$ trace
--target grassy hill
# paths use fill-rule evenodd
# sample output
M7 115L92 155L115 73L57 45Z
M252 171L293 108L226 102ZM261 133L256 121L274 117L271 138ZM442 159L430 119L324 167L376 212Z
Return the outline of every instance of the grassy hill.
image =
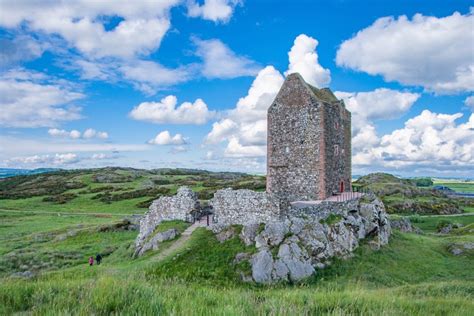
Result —
M363 191L371 191L381 198L385 205L388 213L404 213L408 214L412 213L423 214L451 214L462 213L464 207L469 207L463 199L455 199L447 196L442 192L437 190L433 190L432 187L417 186L417 179L401 179L389 174L381 173L374 173L359 178L354 184L357 189ZM474 184L470 185L474 188Z
M0 289L0 315L7 315L15 313L41 314L84 314L107 315L111 314L264 315L336 314L393 315L470 315L474 309L474 268L473 253L468 251L456 256L451 252L452 246L461 243L474 243L474 216L417 216L412 218L415 225L423 229L424 234L394 232L389 245L376 252L364 245L348 260L336 260L333 265L300 284L280 284L272 286L259 286L242 282L238 271L250 268L233 262L236 254L243 251L253 251L252 247L245 247L237 237L221 243L208 231L201 228L196 230L184 246L162 260L158 260L160 254L172 241L138 259L132 259L133 245L137 232L121 229L123 214L142 213L146 210L136 205L159 195L173 194L179 185L186 184L199 192L208 192L224 186L263 188L264 177L230 173L211 173L193 170L143 170L108 168L104 169L56 172L42 175L16 177L0 182ZM465 225L446 235L437 234L437 225L447 220ZM87 258L99 252L105 255L101 266L88 267ZM160 229L175 227L181 231L188 225L181 222L165 222ZM72 199L56 200L44 199L65 194L76 194ZM28 271L34 274L31 278L17 276ZM97 195L106 193L108 197L103 199Z

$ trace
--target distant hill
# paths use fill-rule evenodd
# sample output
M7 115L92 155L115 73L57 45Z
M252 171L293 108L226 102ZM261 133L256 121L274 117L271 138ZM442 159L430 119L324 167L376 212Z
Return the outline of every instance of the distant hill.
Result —
M428 180L423 178L413 179L402 179L386 173L374 173L361 177L353 183L355 190L366 191L372 192L382 199L386 208L389 213L400 213L439 214L453 214L462 212L459 203L454 199L449 197L444 193L439 190L435 190L430 186L426 186L423 180Z
M28 169L24 169L4 168L0 168L0 178L4 178L16 176L20 175L24 175L39 174L48 172L57 171L61 170L62 169L54 168L48 168Z

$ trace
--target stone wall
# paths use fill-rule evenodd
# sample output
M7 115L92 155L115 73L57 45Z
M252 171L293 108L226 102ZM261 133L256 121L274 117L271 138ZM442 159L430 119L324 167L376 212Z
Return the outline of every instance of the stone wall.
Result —
M149 208L149 210L141 220L140 223L140 231L136 241L136 250L139 252L145 241L153 232L157 225L161 222L167 220L191 220L191 212L199 208L199 203L197 194L187 187L180 187L178 190L176 195L171 197L161 197L153 202Z
M262 223L272 221L278 221L280 218L280 205L279 199L272 195L265 192L257 192L245 189L241 190L223 189L225 190L218 190L214 195L213 199L209 200L213 210L213 229L217 230L221 227L234 224Z
M351 172L350 159L350 113L344 106L343 102L338 100L329 89L318 89L307 84L299 74L290 74L286 80L268 111L267 171L267 192L283 197L290 201L301 200L322 200L339 191L341 182L343 182L345 191L350 190L350 176Z

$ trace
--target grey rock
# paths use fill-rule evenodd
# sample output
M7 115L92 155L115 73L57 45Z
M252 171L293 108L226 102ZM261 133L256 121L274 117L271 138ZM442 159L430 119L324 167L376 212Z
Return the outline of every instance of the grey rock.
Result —
M159 248L159 244L164 241L171 240L175 238L179 235L179 231L178 230L173 228L166 231L157 233L142 246L141 249L136 252L136 255L139 256L143 255L145 253L150 250L156 250Z
M243 253L237 253L233 261L233 264L238 264L242 262L250 259L251 258L251 254L250 253L246 253L242 252Z
M251 262L252 266L252 277L255 282L267 284L272 282L273 260L271 253L267 249L263 249L258 252L252 256Z
M265 229L258 235L264 240L265 240L267 245L274 246L278 245L284 240L285 236L289 231L288 223L282 222L270 222L265 225Z
M250 246L251 245L255 242L255 238L257 234L260 224L256 223L245 225L244 225L241 232L239 236L240 238L246 246Z
M234 227L231 226L227 228L216 234L216 237L218 241L222 243L223 242L232 238L236 235L236 231L235 231Z

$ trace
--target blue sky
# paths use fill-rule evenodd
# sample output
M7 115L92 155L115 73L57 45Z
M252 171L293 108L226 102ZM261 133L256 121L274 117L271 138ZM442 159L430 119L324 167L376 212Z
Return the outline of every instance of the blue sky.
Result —
M306 81L318 87L330 87L353 113L353 174L362 174L374 171L387 171L402 175L474 176L474 96L474 19L470 1L270 1L207 0L198 2L173 0L147 1L52 1L46 3L0 0L0 166L23 168L49 167L76 168L108 166L127 166L143 168L182 167L265 173L266 124L265 113L287 73L300 72Z

